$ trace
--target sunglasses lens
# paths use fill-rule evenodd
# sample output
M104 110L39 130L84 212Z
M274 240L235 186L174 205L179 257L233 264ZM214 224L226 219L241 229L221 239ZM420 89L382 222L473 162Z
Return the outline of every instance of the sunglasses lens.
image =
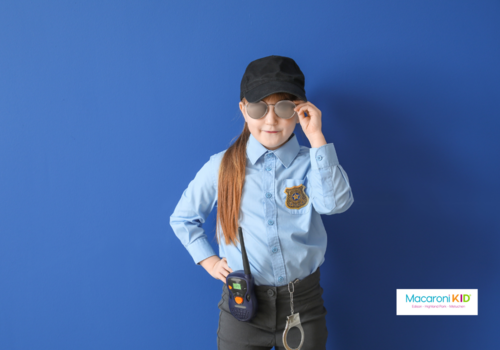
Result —
M283 100L278 102L275 106L275 111L277 115L281 118L285 119L289 119L293 117L295 114L295 110L294 110L296 106L292 101L288 100Z
M248 103L247 106L247 112L250 117L254 119L258 119L262 118L265 114L266 112L267 106L264 102L260 101L259 102L253 103Z

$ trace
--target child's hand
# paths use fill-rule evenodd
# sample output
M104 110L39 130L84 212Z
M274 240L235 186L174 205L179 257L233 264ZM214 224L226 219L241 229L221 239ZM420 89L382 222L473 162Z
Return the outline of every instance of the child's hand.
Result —
M308 139L314 138L322 134L321 111L315 106L310 102L305 102L298 100L293 101L296 105L295 110L299 117L299 121L302 128L305 134ZM306 118L305 113L307 113L307 117Z
M221 259L216 263L215 263L211 270L209 272L211 276L222 281L226 284L226 278L229 273L233 272L233 270L228 266L226 257L225 257Z

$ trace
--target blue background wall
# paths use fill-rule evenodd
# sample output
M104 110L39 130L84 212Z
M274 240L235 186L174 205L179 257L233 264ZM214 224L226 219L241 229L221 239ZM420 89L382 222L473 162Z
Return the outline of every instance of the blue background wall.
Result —
M421 0L409 1L166 1L47 1L39 2L1 1L0 12L0 349L215 349L222 281L211 278L202 267L196 265L169 226L169 217L189 181L212 154L225 150L244 125L238 106L240 79L249 61L272 54L293 57L305 73L307 97L322 111L325 138L335 144L340 161L351 180L356 203L344 214L323 217L329 236L326 260L321 269L329 334L328 349L498 349L500 271L499 196L500 3L496 1ZM479 290L479 316L396 316L396 288L470 288ZM204 226L209 237L214 237L215 211ZM296 130L300 143L310 147L302 131Z

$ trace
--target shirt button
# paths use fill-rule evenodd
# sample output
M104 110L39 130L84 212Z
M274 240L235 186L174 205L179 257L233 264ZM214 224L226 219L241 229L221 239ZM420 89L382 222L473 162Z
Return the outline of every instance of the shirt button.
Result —
M273 225L274 223L274 221L272 220L268 220L268 225Z
M267 292L267 293L270 297L274 296L275 293L274 292L272 289L268 289Z
M279 281L281 283L284 279L281 275L278 279L278 283Z
M269 167L266 167L267 172L268 171L269 171L273 170Z
M268 192L267 191L266 196L267 198L271 198L272 196L272 194Z
M278 248L276 247L275 246L272 250L273 254L274 253L278 252Z
M320 161L324 158L320 155L318 155L317 158L318 161Z

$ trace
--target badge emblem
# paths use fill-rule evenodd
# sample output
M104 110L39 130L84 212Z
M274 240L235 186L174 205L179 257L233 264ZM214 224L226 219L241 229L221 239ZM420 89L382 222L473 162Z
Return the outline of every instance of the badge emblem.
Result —
M298 186L289 187L285 188L286 198L285 204L287 208L292 209L299 209L305 207L308 203L309 199L305 192L305 186L302 184Z

